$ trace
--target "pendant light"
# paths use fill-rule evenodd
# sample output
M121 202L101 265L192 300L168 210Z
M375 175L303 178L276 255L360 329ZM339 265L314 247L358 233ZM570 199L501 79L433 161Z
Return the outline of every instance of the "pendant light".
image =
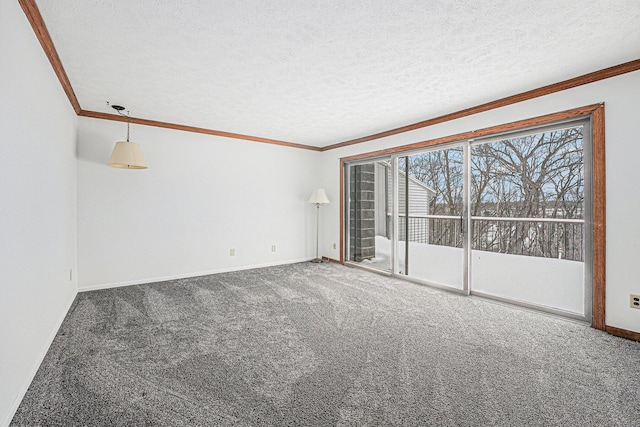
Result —
M121 112L126 108L118 105L112 105L111 107L116 110L118 114L124 117L127 117L127 140L117 142L114 148L109 161L108 166L117 168L138 169L146 169L148 167L145 161L139 144L129 141L130 119L129 110L126 115Z

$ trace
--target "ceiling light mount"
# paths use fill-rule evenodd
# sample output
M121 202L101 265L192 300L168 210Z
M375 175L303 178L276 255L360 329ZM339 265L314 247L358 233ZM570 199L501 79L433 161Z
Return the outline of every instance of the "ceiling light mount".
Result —
M136 143L129 140L130 130L130 115L128 109L126 114L122 113L125 109L125 107L118 105L111 105L107 101L107 105L111 106L120 116L127 118L127 137L126 141L117 142L113 150L108 166L117 168L138 169L144 169L148 168L143 156L140 146Z

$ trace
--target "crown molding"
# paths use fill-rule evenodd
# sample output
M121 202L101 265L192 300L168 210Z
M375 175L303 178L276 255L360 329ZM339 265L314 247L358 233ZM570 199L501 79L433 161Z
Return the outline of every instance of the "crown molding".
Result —
M34 0L18 0L35 34L52 66L54 71L58 78L64 91L68 98L74 110L77 114L82 110L59 57L39 10Z
M313 146L277 140L247 135L210 129L172 123L132 117L128 118L113 114L99 112L87 110L81 110L77 116L124 122L129 121L132 123L149 126L165 128L187 132L204 134L244 140L283 146L310 150L315 151L321 151L320 147Z

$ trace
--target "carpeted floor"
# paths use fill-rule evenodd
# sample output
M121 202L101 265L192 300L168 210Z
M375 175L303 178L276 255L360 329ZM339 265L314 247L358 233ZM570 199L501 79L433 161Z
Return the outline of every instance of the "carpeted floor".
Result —
M640 426L640 343L613 337L583 324L475 298L461 296L330 263L320 264L303 263L79 294L13 420L12 425L208 426L213 425L374 425Z

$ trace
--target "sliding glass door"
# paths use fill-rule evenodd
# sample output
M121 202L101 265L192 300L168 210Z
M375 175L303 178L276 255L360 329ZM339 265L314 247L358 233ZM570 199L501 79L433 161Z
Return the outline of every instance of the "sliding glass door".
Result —
M464 289L464 222L465 218L464 171L464 149L461 144L443 149L430 150L411 154L398 159L398 213L397 217L398 231L398 273L430 284L454 288L460 290Z
M392 221L392 167L390 158L383 158L373 161L346 165L345 174L348 178L348 197L346 201L348 224L347 234L346 259L350 262L384 271L391 271L393 222Z
M546 310L577 318L590 318L592 310L592 255L593 228L584 226L592 223L591 147L589 121L582 120L426 148L369 160L345 163L346 191L346 260L427 284Z
M471 193L472 245L471 258L472 278L471 289L475 293L579 315L590 316L591 298L586 293L591 286L585 272L585 238L591 238L585 232L585 219L589 220L590 210L585 208L589 201L589 192L585 192L585 178L586 174L584 149L590 145L584 143L588 136L584 124L580 124L502 138L475 142L471 147Z

